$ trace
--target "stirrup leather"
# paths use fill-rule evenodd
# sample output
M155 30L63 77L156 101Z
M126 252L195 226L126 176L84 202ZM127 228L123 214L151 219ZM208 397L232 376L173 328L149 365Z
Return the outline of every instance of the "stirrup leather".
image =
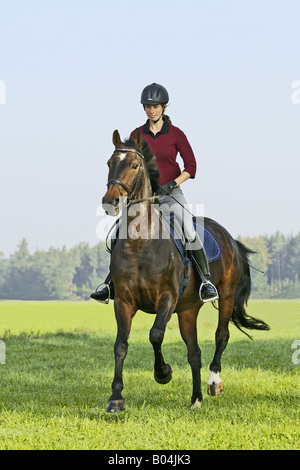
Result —
M203 303L215 301L215 300L219 299L219 297L218 292L216 288L211 281L207 280L204 282L202 282L199 291L199 295L200 299ZM210 285L214 288L215 292L215 296L208 299L203 299L202 296L202 288L206 285Z
M98 292L98 288L101 286L106 286L108 290L108 298L105 300L98 300L99 303L108 304L109 304L110 296L110 287L108 283L104 282L100 284L99 284L95 290L95 294L96 293Z

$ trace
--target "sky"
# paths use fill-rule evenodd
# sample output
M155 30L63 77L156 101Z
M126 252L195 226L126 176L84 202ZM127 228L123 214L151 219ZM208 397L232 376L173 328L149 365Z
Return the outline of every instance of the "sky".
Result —
M50 246L70 248L83 241L93 246L98 243L97 226L101 218L100 203L106 190L107 174L106 162L113 150L112 133L117 128L123 140L147 119L139 99L143 88L154 81L164 85L171 96L167 112L173 123L185 132L194 151L198 166L196 178L185 182L182 188L187 200L192 206L203 203L205 215L218 221L235 237L269 235L279 231L286 235L296 235L300 230L299 174L300 170L300 70L299 54L300 34L300 2L296 0L171 0L144 2L133 0L108 2L101 0L0 0L0 251L8 256L16 250L23 238L27 239L30 250L47 250Z

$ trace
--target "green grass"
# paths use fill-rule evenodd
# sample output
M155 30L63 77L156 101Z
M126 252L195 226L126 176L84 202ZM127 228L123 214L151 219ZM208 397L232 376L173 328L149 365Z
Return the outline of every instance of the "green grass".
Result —
M0 449L150 449L154 450L231 449L300 449L299 395L300 383L299 376L300 366L292 363L292 343L300 338L299 320L300 300L278 301L256 301L252 300L247 312L271 324L271 332L253 332L254 342L248 339L232 325L230 329L231 337L223 357L221 374L225 389L221 397L209 397L206 393L206 383L209 373L208 368L214 352L214 337L218 313L208 304L202 309L198 322L198 334L203 364L202 372L204 400L201 409L189 410L192 383L190 368L187 362L185 346L180 336L175 314L168 325L163 348L165 359L173 366L173 379L168 385L158 385L153 378L153 352L147 336L155 317L138 312L133 322L129 350L124 369L124 396L127 408L124 413L112 415L104 412L110 395L114 368L113 347L116 331L112 305L106 306L90 302L0 302L0 338L6 344L6 365L0 365Z

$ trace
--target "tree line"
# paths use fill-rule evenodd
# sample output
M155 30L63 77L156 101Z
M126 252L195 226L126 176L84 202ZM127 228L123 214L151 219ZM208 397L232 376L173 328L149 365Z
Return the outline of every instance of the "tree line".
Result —
M108 271L109 259L105 244L102 242L91 248L88 244L82 243L68 250L64 247L61 249L51 248L47 251L36 250L32 255L29 250L27 241L23 239L15 253L6 260L0 252L0 299L43 300L73 300L88 299L90 294L107 275Z
M92 247L83 242L68 250L64 247L60 249L51 247L48 251L37 250L33 253L30 253L26 239L23 239L15 252L6 259L0 251L0 299L39 300L89 300L90 293L106 278L109 267L109 255L106 250L105 243L101 242ZM278 231L275 235L255 237L239 237L239 240L256 252L250 256L252 285L252 298L300 298L300 233L295 236L285 236Z
M256 269L250 268L252 283L252 298L300 298L300 232L295 236L291 235L286 237L279 232L271 236L262 236L254 238L244 237L239 240L257 253L251 255L250 260L251 265Z

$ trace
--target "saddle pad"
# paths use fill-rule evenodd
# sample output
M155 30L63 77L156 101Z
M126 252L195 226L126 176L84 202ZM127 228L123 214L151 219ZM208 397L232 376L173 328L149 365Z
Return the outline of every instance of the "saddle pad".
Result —
M209 230L201 225L198 225L194 220L194 226L197 233L201 240L205 250L208 262L213 262L217 260L221 257L222 252L221 248L219 244L215 238ZM173 228L170 224L170 232L171 238L180 253L182 257L184 262L190 265L192 264L191 260L185 257L185 255L181 240L177 238L174 238L174 233Z

